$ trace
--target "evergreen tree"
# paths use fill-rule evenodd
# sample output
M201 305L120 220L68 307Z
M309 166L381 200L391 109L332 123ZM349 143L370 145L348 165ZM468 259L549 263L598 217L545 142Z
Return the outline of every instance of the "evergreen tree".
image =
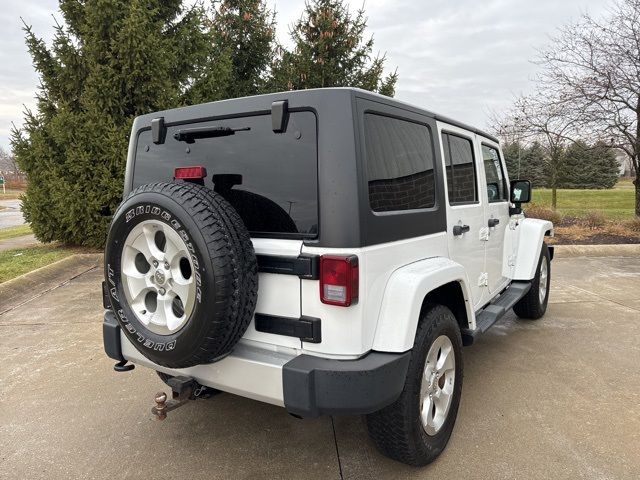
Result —
M607 145L600 143L590 146L585 141L578 141L568 147L565 153L566 159L559 185L562 188L595 189L613 188L619 178L619 168L614 151Z
M253 95L263 92L265 88L266 74L274 55L275 37L275 14L268 9L265 0L222 0L217 6L216 13L213 23L213 32L214 44L218 44L220 49L228 52L232 62L231 81L228 90L228 97L237 97Z
M547 176L545 172L544 151L540 144L536 142L526 146L518 142L515 142L504 145L503 152L510 180L521 179L526 179L531 181L534 187L543 187L547 185Z
M41 83L35 111L26 111L23 128L12 132L12 146L19 165L27 174L29 182L23 204L24 214L39 239L45 242L59 240L66 243L99 246L105 241L109 219L99 215L100 206L115 208L121 198L128 139L132 120L136 115L179 105L187 88L194 82L194 65L202 64L208 41L201 28L204 12L198 6L184 13L179 0L105 0L98 2L61 0L60 4L65 26L57 25L52 46L48 46L26 25L26 42Z
M294 45L292 52L280 46L272 68L271 89L276 90L292 90L323 87L350 86L377 92L389 96L394 95L397 76L395 72L385 77L383 75L385 56L371 57L374 43L372 36L368 40L364 38L367 20L362 8L353 16L343 0L313 0L306 3L303 15L295 24L290 34Z
M213 0L213 16L206 23L210 48L206 61L198 69L198 77L190 90L188 99L191 104L228 98L233 98L264 93L266 86L266 74L274 56L275 34L275 14L268 9L265 0Z

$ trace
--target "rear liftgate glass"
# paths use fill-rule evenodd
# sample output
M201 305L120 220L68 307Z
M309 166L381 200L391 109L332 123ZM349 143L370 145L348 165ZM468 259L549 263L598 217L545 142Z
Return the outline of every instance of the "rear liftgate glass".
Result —
M281 133L274 132L272 116L268 114L208 121L167 127L163 144L154 144L151 130L142 131L138 137L133 179L133 187L157 181L168 181L173 178L175 168L196 166L203 167L208 176L202 179L203 184L225 197L239 213L252 236L261 237L303 239L317 237L318 227L316 117L311 111L290 112L286 130Z

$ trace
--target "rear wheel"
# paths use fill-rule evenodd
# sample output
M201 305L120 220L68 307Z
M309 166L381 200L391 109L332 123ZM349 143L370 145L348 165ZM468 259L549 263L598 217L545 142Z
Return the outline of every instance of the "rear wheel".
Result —
M367 416L367 425L371 438L382 453L394 459L408 464L420 466L430 463L444 450L454 427L461 395L463 375L462 344L460 332L456 318L448 308L440 305L430 305L424 314L419 325L403 390L399 398L392 404L379 411Z
M551 277L550 253L546 243L543 243L539 260L535 276L532 281L530 291L512 308L519 318L535 320L541 318L545 313L548 305L550 281Z

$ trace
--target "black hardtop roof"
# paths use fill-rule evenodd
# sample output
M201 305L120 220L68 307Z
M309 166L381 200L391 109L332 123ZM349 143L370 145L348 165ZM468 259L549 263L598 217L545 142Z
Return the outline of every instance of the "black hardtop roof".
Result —
M215 106L216 116L241 112L245 113L269 110L271 103L275 101L286 100L290 101L290 107L308 106L304 103L322 101L325 97L353 96L370 100L407 110L433 118L438 121L465 129L494 142L499 143L497 138L481 130L464 123L411 104L389 97L362 89L350 87L329 87L304 90L295 90L230 99L177 108L141 115L135 119L134 127L141 128L149 126L152 119L159 117L165 117L165 123L178 123L198 118L206 118L211 116L211 107Z
M416 112L433 118L438 121L462 128L484 137L496 143L500 141L494 136L477 128L451 118L394 98L388 97L380 94L357 88L347 88L345 89L353 91L356 96L373 100Z

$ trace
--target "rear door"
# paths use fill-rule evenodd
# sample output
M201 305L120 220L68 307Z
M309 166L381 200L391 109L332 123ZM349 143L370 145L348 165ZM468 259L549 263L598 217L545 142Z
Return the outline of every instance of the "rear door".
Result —
M445 124L438 124L439 129L447 188L447 240L450 258L464 266L467 274L467 282L470 287L474 307L481 306L486 278L484 272L485 250L485 241L487 233L483 204L479 194L477 155L474 145L475 135L463 129Z
M487 223L488 233L486 248L485 270L487 274L489 292L492 296L506 286L508 279L504 276L503 263L508 262L511 252L505 251L505 233L509 225L509 209L507 181L503 161L497 144L481 139L480 148L486 188L483 194L485 198L485 218Z

